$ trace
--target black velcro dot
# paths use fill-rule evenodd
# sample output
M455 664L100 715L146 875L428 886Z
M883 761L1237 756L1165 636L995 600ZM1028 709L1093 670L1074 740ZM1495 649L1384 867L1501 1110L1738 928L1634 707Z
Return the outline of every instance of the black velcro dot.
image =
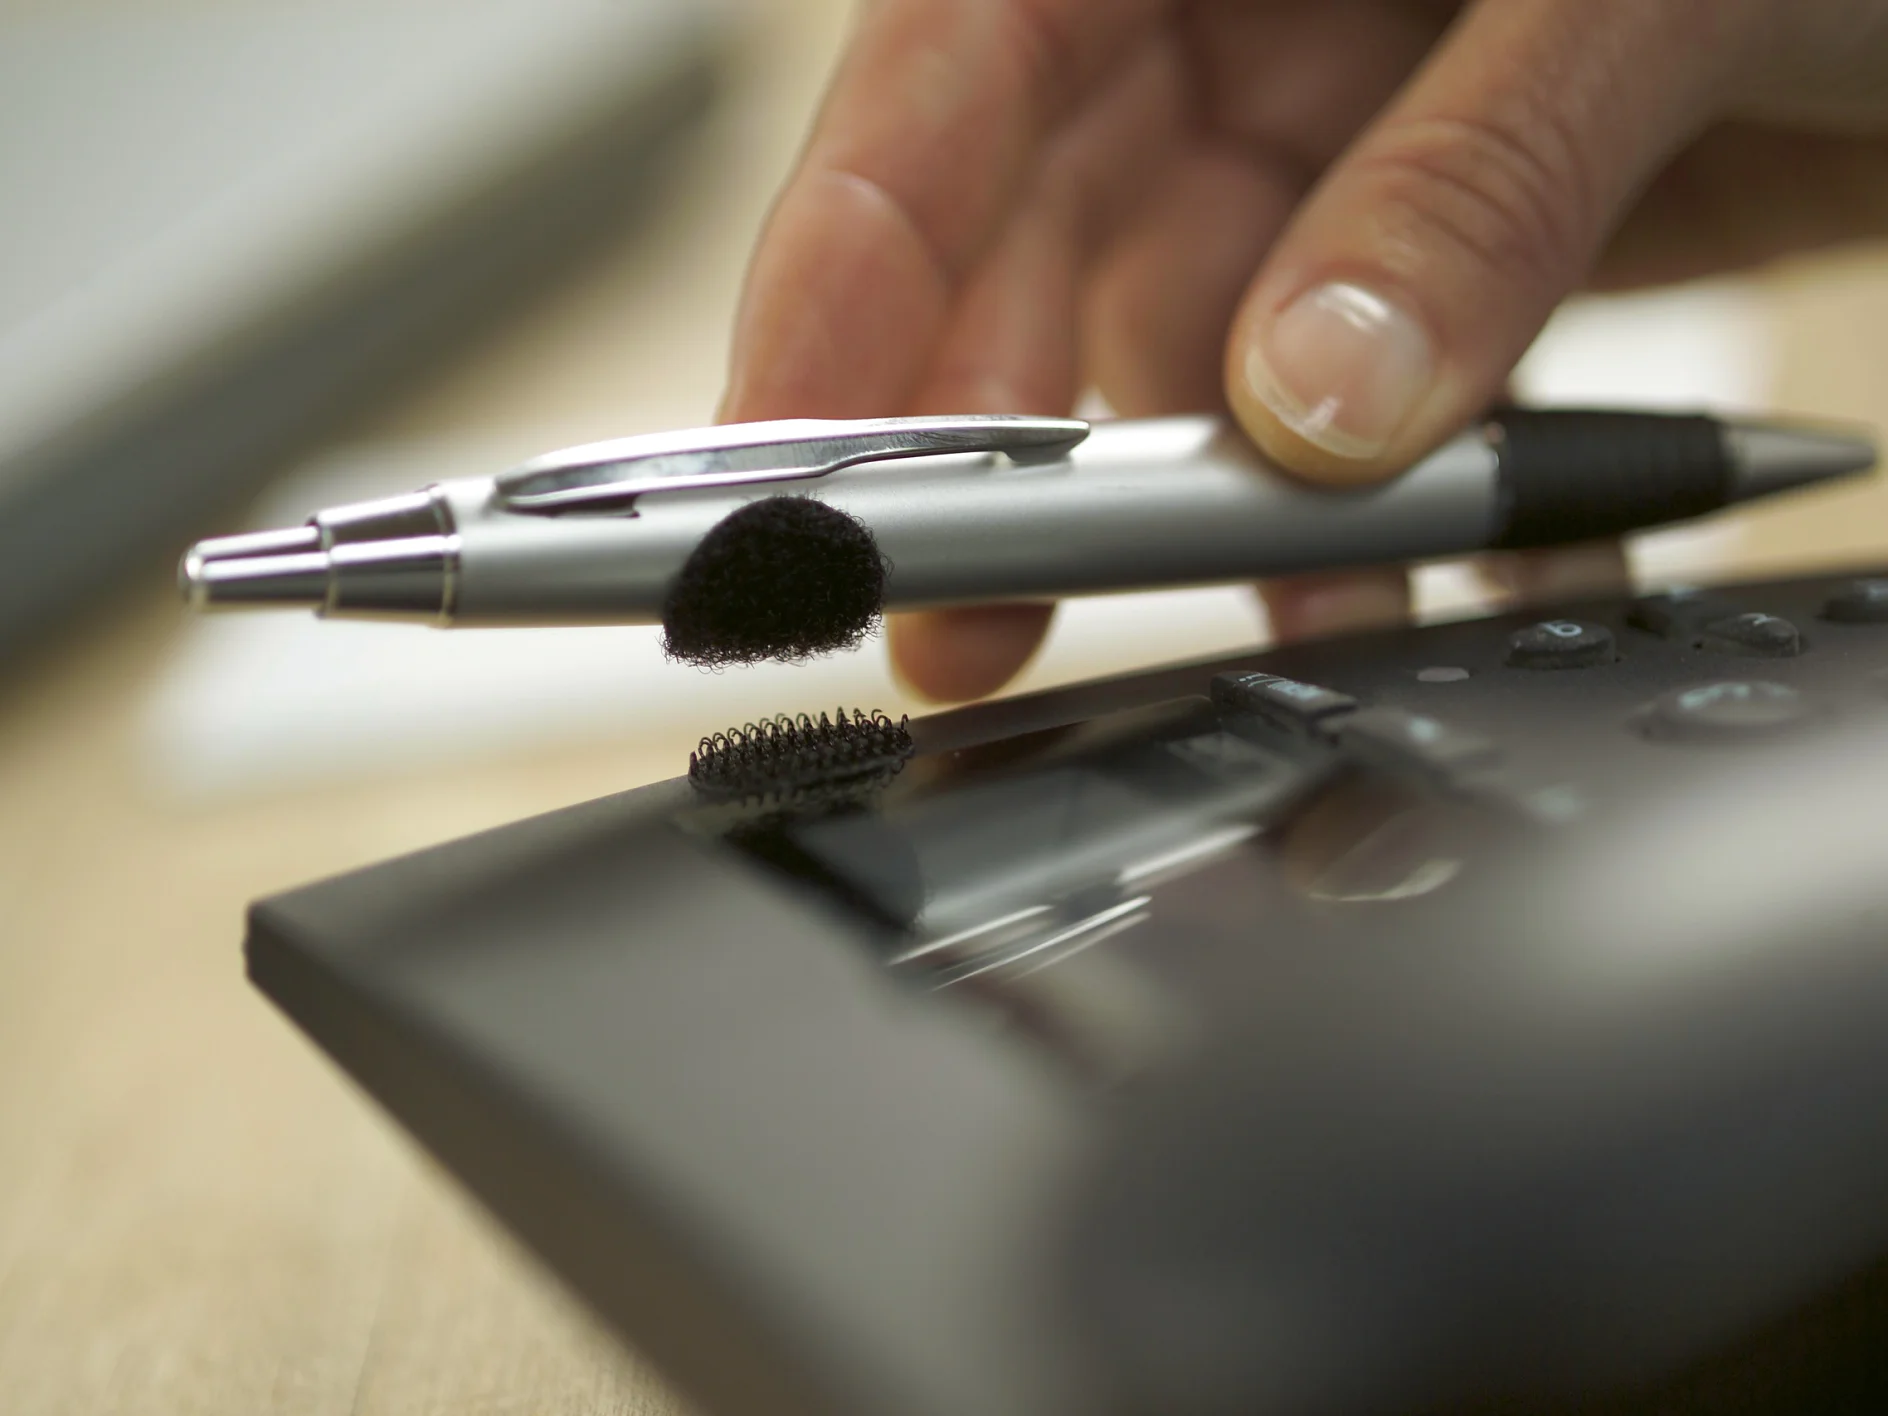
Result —
M882 609L888 567L869 529L855 517L810 497L780 496L753 502L727 516L704 537L669 587L663 606L664 649L671 658L707 668L774 659L794 663L837 650L856 648L874 627Z
M833 717L781 716L703 738L689 760L689 780L703 795L720 800L774 800L798 798L804 801L849 799L874 791L896 776L915 748L906 719L894 721L882 712L839 709Z

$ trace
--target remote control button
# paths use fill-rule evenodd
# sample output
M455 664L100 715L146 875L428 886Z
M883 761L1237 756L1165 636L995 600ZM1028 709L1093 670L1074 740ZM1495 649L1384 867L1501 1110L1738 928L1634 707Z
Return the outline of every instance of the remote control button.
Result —
M1750 657L1782 658L1798 656L1803 649L1801 633L1792 622L1779 616L1758 612L1746 612L1708 623L1702 629L1699 644L1702 648Z
M1364 761L1394 770L1417 770L1426 775L1452 776L1464 770L1492 765L1502 754L1493 740L1450 727L1435 718L1393 707L1374 707L1358 710L1343 721L1339 729L1343 743Z
M1707 591L1695 589L1676 589L1639 598L1628 613L1628 622L1636 627L1666 638L1690 638L1701 624L1733 614L1737 607L1722 598Z
M1811 705L1799 691L1785 685L1762 680L1736 680L1711 683L1672 692L1652 701L1644 724L1650 735L1693 741L1730 741L1770 735L1804 724L1812 715Z
M1507 659L1509 666L1540 670L1577 669L1609 664L1617 658L1615 639L1611 631L1602 626L1567 620L1550 620L1535 625L1510 635Z
M1470 669L1458 666L1431 666L1419 670L1414 677L1421 683L1450 683L1463 681L1471 677Z
M1840 623L1888 623L1888 578L1865 578L1852 581L1825 602L1822 611L1823 618Z
M1210 692L1214 703L1234 712L1255 714L1287 727L1306 732L1315 731L1324 720L1356 709L1358 700L1334 690L1270 674L1251 672L1219 674L1212 679Z

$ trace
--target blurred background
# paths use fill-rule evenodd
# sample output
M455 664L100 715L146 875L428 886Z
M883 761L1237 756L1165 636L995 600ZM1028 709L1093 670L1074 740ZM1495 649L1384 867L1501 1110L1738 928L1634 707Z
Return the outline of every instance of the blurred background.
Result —
M813 666L706 674L663 661L652 629L436 632L269 615L185 623L170 584L175 553L196 536L298 519L316 506L502 467L545 448L712 419L743 262L844 37L848 0L0 0L0 1411L679 1412L658 1381L599 1334L241 981L241 909L252 897L515 818L678 773L700 735L772 711L851 705L910 710L876 646ZM1532 401L1784 411L1880 423L1888 406L1888 254L1862 249L1730 282L1569 306L1522 367L1518 391ZM1881 558L1888 547L1888 492L1863 487L1643 539L1633 557L1643 580L1700 579ZM1249 644L1266 629L1250 594L1238 588L1097 600L1068 607L1021 689ZM1420 572L1424 615L1473 613L1480 591L1459 566Z

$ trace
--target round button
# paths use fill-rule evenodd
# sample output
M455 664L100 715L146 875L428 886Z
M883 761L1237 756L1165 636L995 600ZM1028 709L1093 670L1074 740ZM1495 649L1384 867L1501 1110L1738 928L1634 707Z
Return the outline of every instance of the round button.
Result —
M1824 619L1845 623L1888 623L1888 578L1865 578L1852 581L1825 602L1822 612Z
M1758 612L1747 612L1715 620L1703 626L1699 643L1702 648L1751 657L1794 657L1802 652L1801 634L1793 623L1779 616Z
M1783 684L1759 680L1734 680L1716 682L1675 691L1653 701L1647 713L1646 728L1651 735L1697 741L1726 741L1765 736L1799 726L1812 716L1811 706L1800 692Z
M1584 668L1612 663L1617 658L1614 635L1606 627L1569 620L1551 620L1534 625L1510 636L1507 659L1509 665L1522 668L1550 670Z
M1683 637L1698 624L1730 614L1734 607L1716 594L1696 588L1676 587L1663 593L1645 596L1635 601L1628 615L1628 623L1668 639Z

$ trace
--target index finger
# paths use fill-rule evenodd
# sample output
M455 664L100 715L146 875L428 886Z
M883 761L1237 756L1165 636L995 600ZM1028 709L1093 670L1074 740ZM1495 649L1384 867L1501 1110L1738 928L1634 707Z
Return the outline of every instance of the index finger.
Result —
M798 164L776 204L749 269L736 329L723 417L738 420L793 416L869 417L902 411L923 375L964 277L1000 228L1030 173L1043 142L1168 2L1155 0L880 0L867 7Z

